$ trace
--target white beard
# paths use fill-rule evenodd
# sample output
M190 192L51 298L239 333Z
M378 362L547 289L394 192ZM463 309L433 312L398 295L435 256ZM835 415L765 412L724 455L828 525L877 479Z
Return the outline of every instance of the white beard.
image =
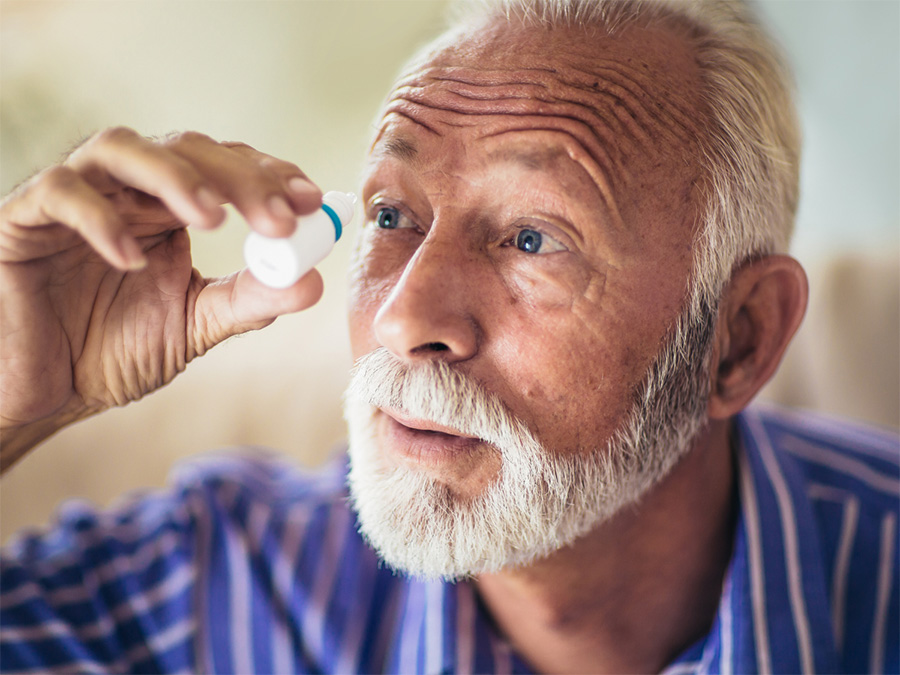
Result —
M707 376L712 321L693 322L682 316L673 335L647 375L624 426L604 447L559 455L544 448L498 398L441 360L409 365L380 348L358 360L345 400L351 463L349 486L362 533L390 567L421 577L455 579L527 564L570 544L642 496L668 474L706 422ZM378 407L390 407L414 419L428 420L490 443L501 455L500 477L475 498L463 500L437 480L406 466L387 466L377 440L375 414Z

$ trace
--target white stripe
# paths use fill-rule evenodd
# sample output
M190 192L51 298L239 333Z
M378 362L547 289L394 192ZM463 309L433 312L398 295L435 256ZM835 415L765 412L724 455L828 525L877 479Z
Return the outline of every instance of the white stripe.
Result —
M443 583L439 581L430 581L426 588L426 640L425 669L427 673L440 674L443 658L443 613L444 608Z
M195 572L193 567L186 564L159 583L147 590L138 594L129 595L127 600L111 611L109 615L114 621L122 622L135 616L146 615L158 606L180 593L195 581Z
M471 675L474 671L475 633L475 607L474 592L471 582L460 582L457 586L457 625L456 629L457 637L457 674L462 675Z
M247 614L249 626L248 637L249 643L247 656L253 671L257 670L254 659L253 646L262 644L274 634L273 625L278 623L277 616L272 613L268 613L270 621L267 635L263 630L263 626L253 622L252 571L252 558L257 557L261 554L263 540L267 532L272 515L271 509L267 504L257 501L252 501L248 509L246 526L245 543L246 549L243 562L246 573L248 592Z
M801 666L803 673L812 673L815 669L811 641L810 629L802 589L802 573L799 561L799 546L797 532L797 525L790 493L773 450L758 417L748 417L748 422L757 427L760 433L757 437L760 454L772 485L775 491L783 533L784 551L790 602L801 659Z
M254 671L252 655L251 633L252 627L248 556L248 551L235 527L223 527L228 573L227 587L228 591L230 650L234 671L240 673L249 673ZM224 509L232 515L239 488L235 483L227 483L221 487L221 502Z
M423 582L414 582L409 584L409 590L406 600L405 615L402 620L402 632L400 638L400 652L399 673L414 673L419 672L418 662L419 643L425 608Z
M490 640L494 662L494 668L492 672L498 675L504 675L512 673L512 658L511 649L508 643L500 637L491 633Z
M289 624L286 620L290 614L290 607L297 570L297 562L308 525L310 512L305 509L295 508L288 512L285 529L273 565L273 582L276 598L282 599L286 605L279 614L272 634L273 666L276 673L288 673L297 672L298 668L295 662L292 640L289 631Z
M859 512L859 500L855 497L851 497L845 504L832 584L832 613L836 645L839 654L843 648L846 595L847 580L849 575L849 568L853 544L856 534Z
M209 622L209 612L208 595L212 578L210 567L209 553L212 546L212 527L208 505L205 499L198 495L190 499L196 503L192 509L196 525L196 569L198 573L198 581L195 586L194 595L194 600L196 607L196 615L199 619L196 630L197 636L195 643L195 656L197 672L215 672L211 641L208 636L206 628Z
M683 662L672 665L666 668L662 673L662 675L691 675L698 672L698 668L702 665L700 661L695 661L693 662Z
M753 617L757 662L757 671L762 674L767 674L772 672L769 652L764 573L762 562L761 539L757 499L748 460L742 451L739 456L741 485L743 500L743 513L747 531Z
M12 643L24 641L32 641L53 638L61 638L72 639L75 634L73 627L55 618L44 620L38 625L20 627L4 626L0 634L0 644L7 642Z
M195 622L193 617L186 617L163 631L153 635L144 643L136 646L128 651L125 656L128 662L133 665L146 659L164 652L183 641L194 633ZM128 669L133 670L133 667Z
M329 510L329 515L325 527L324 539L320 559L317 564L316 576L312 583L312 594L304 613L305 638L311 653L318 659L322 659L324 655L324 642L326 626L326 617L329 610L335 580L346 538L346 532L349 526L350 513L346 508L334 507Z
M371 661L364 665L371 666L371 670L382 672L389 670L393 663L388 663L388 659L394 657L394 650L402 642L402 606L408 596L410 584L390 583L387 588L386 596L379 613L380 618L374 640L374 648L371 654Z
M723 675L730 675L733 671L733 619L732 596L732 580L730 572L723 590L724 603L720 615L721 626L720 631L722 647L719 668L719 672Z
M891 594L894 546L894 537L897 525L895 514L890 513L882 519L880 560L877 587L877 603L870 655L870 673L880 673L884 671L884 659L887 615L889 599Z
M340 645L340 654L334 671L338 673L353 673L361 671L362 666L359 662L365 629L370 620L372 611L371 606L375 588L375 579L377 571L375 565L363 563L356 573L356 580L354 597L354 603L358 609L351 611L347 621L347 627ZM382 606L375 609L379 616L378 620L388 622L390 615L384 613L386 608ZM347 528L347 538L359 536L352 528Z
M700 661L696 663L697 668L695 672L699 675L710 672L716 645L711 640L707 640L706 645L705 643L702 656Z
M82 626L76 625L68 626L56 620L47 621L35 626L4 628L0 635L0 643L17 640L34 640L46 637L63 637L74 634L81 640L106 639L112 635L115 629L114 621L122 622L135 616L145 615L150 612L158 605L180 592L194 580L194 570L189 566L185 565L155 586L142 593L130 596L126 601L116 606L112 611L99 615L96 621Z
M898 441L896 433L872 427L851 426L845 422L814 413L802 413L764 404L755 404L755 406L766 410L767 414L778 418L794 427L805 430L817 437L822 437L823 433L829 434L842 444L852 446L847 449L854 453L861 454L887 461L900 466L900 454L898 454Z
M129 561L126 571L138 575L145 573L147 568L159 559L167 558L175 548L180 538L176 533L169 531L157 538L148 541L131 556L120 555L92 569L99 581L103 583L119 579L123 561ZM30 602L42 598L49 604L58 607L90 600L87 590L83 584L69 586L43 591L40 586L32 582L19 586L14 591L0 592L0 609L5 610L20 604ZM57 566L40 561L35 567L41 576L54 575L67 568L72 568L71 564Z
M832 486L815 483L809 486L807 493L811 500L831 501L843 505L842 524L835 559L833 576L831 586L831 613L836 649L841 654L843 646L846 597L846 590L851 554L858 523L859 507L859 499L849 491Z
M799 457L854 477L876 490L895 497L900 491L900 480L876 471L864 463L832 450L812 444L797 438L785 438L782 444L784 449Z
M97 663L83 660L78 660L61 665L53 667L52 671L48 670L46 666L41 666L31 669L16 670L16 673L22 674L31 673L45 675L49 672L51 672L55 675L65 675L106 674L112 672L125 672L127 668L123 661L115 664L104 664L100 667Z

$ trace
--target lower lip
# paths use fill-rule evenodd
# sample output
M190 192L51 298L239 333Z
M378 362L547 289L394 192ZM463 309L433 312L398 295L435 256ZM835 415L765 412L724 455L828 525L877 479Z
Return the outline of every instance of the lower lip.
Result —
M380 413L383 436L391 453L397 455L403 460L420 465L436 467L453 462L457 462L464 456L469 455L483 448L484 442L479 439L452 435L439 432L418 430L403 425L385 413Z

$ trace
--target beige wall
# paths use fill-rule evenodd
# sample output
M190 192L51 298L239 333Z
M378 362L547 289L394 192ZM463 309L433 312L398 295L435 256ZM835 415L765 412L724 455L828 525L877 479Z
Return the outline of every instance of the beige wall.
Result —
M240 140L300 164L324 189L354 189L375 112L405 56L439 29L445 3L428 1L290 2L147 0L78 0L67 2L1 0L0 5L0 191L4 192L89 132L113 124L127 124L148 135L196 128L222 140ZM171 464L181 456L232 444L258 444L277 448L308 464L318 463L343 436L339 402L350 360L344 321L345 279L350 243L346 238L320 268L327 280L324 301L303 315L282 318L267 330L227 342L193 365L169 387L136 404L81 423L45 444L5 476L0 489L0 540L25 525L44 523L59 500L77 495L105 503L129 489L161 485ZM813 317L772 395L791 402L898 425L897 252L883 252L875 266L865 257L834 281L815 285ZM240 267L245 225L236 217L217 233L194 237L195 264L207 275L224 274ZM824 264L811 265L819 279L835 279L834 272Z
M0 5L0 191L5 194L17 182L53 161L82 136L109 125L126 124L148 135L195 128L221 140L240 140L299 164L323 189L356 189L362 159L380 103L405 58L442 27L445 3L428 1L289 2L148 0L79 0L63 2L1 0ZM0 539L26 525L44 523L60 499L79 495L105 504L124 491L162 484L171 463L183 455L227 445L254 443L284 450L306 463L317 464L344 434L339 402L351 361L345 327L345 274L353 236L345 236L320 268L327 282L321 304L300 315L281 318L267 330L228 341L194 364L170 386L134 405L85 421L48 442L4 476L0 493ZM195 264L206 275L226 274L240 267L245 224L235 216L217 233L192 237Z

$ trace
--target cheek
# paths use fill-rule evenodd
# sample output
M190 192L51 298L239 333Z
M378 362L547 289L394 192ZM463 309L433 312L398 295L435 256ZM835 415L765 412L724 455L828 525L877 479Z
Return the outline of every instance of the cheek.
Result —
M570 310L572 306L587 294L601 293L605 278L601 271L591 267L579 256L571 253L558 253L545 256L529 256L506 249L493 257L493 274L501 281L510 305L521 305L520 311L537 312L562 312Z
M601 446L621 425L631 406L633 390L641 375L609 316L600 305L586 306L586 301L577 301L567 310L508 315L505 321L496 326L498 338L492 346L492 357L508 390L500 395L519 414L548 449L556 453L567 454Z

